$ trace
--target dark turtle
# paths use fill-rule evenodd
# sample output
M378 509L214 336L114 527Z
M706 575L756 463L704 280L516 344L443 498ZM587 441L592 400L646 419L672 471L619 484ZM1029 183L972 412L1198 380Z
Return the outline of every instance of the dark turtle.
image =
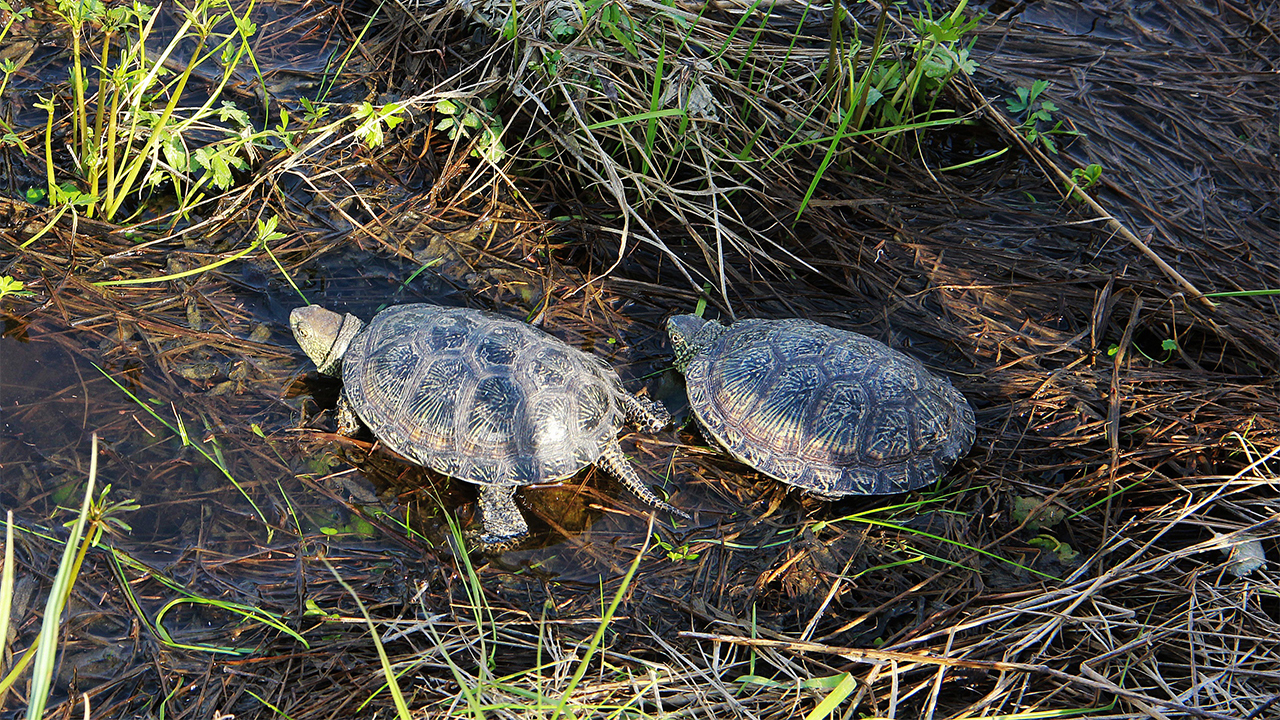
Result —
M478 485L483 532L481 544L495 550L515 545L529 529L513 499L517 486L559 480L595 462L651 505L684 516L659 498L640 480L616 441L624 417L643 429L656 430L667 424L670 417L662 406L624 391L617 374L603 362L530 325L483 311L412 303L382 310L367 326L352 314L341 315L317 306L294 308L289 321L298 343L323 374L341 375L343 390L339 405L339 432L351 436L362 423L388 448L417 464Z
M675 353L675 367L685 375L689 404L702 429L736 458L770 476L825 497L903 492L935 481L969 450L976 436L972 407L950 382L929 372L916 360L866 336L801 319L739 321L728 327L689 314L670 318L667 325Z

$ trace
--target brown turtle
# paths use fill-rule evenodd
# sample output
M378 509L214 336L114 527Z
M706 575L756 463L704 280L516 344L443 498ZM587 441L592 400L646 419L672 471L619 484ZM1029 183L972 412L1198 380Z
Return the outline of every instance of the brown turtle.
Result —
M684 373L690 406L702 429L736 458L774 478L825 497L853 494L882 494L906 491L934 482L970 449L975 438L974 414L968 402L947 380L932 374L918 361L866 336L801 319L739 321L728 327L693 315L672 316L667 323L675 354L675 367Z
M353 435L362 423L386 446L416 464L478 485L483 532L480 542L494 551L515 545L529 529L513 499L517 486L556 481L596 462L652 506L686 516L658 498L640 479L616 440L624 419L651 431L668 424L669 416L662 406L624 391L617 374L603 362L530 325L484 311L412 303L382 310L367 326L352 314L341 315L317 306L294 308L289 320L298 343L323 374L340 375L344 385L338 409L340 433Z

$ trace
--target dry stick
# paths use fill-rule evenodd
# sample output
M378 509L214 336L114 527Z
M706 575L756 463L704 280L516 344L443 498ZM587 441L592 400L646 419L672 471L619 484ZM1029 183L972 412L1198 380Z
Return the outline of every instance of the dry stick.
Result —
M968 660L920 654L833 646L807 642L780 641L687 631L681 631L681 637L727 643L740 646L782 649L800 653L822 653L840 656L855 662L871 662L878 666L885 662L901 662L910 664L904 671L915 665L933 665L977 669L990 671L1038 673L1078 685L1120 696L1134 702L1174 710L1210 720L1240 720L1235 716L1222 714L1153 697L1126 689L1114 684L1082 662L1082 671L1087 677L1075 675L1040 664L1021 663L998 661Z
M1213 311L1217 309L1216 304L1208 298L1192 283L1179 273L1150 248L1145 241L1131 232L1112 215L1105 210L1068 175L1039 150L1033 146L1033 151L1045 160L1062 181L1063 181L1098 214L1106 221L1109 228L1126 239L1150 259L1167 275Z
M1104 510L1103 543L1107 542L1111 512L1111 506L1119 461L1120 386L1120 369L1132 339L1132 335L1143 305L1142 297L1136 297L1132 310L1114 359L1110 388L1109 408L1106 432L1110 449L1110 469L1108 483L1106 505Z
M1004 114L994 109L985 96L969 82L969 90L980 102L1000 127L1026 152L1043 168L1050 168L1069 188L1068 197L1075 193L1103 220L1111 231L1126 239L1150 259L1169 277L1208 307L1215 310L1217 306L1192 283L1170 266L1141 239L1122 224L1119 220L1106 210L1077 184L1074 179L1060 168L1037 146L1028 142L1011 124Z
M942 689L946 667L940 665L937 669L934 680L930 691L924 720L933 720L937 707L937 701ZM956 632L948 633L946 645L943 651L944 655L949 655L952 651Z

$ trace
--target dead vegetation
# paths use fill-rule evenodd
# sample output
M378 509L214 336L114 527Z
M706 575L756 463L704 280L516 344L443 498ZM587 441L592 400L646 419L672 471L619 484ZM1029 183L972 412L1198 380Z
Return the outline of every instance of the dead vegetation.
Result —
M849 139L862 163L832 164L799 223L792 221L824 153L792 154L784 165L727 161L762 127L757 143L818 119L781 100L753 99L766 124L727 110L685 127L660 122L654 147L672 174L641 177L626 126L586 127L653 109L642 64L583 50L600 89L586 92L568 71L536 86L527 59L558 49L534 24L514 48L448 5L380 36L366 66L372 83L417 81L423 107L447 96L474 109L489 94L507 99L505 139L544 137L553 160L496 170L468 154L477 137L449 139L429 114L376 153L344 145L261 169L258 183L196 229L140 249L123 234L62 223L40 242L18 249L43 223L34 208L8 205L0 273L24 279L34 298L5 302L4 379L0 496L22 524L13 650L30 645L59 546L48 540L86 469L89 430L105 438L100 473L144 509L85 566L69 612L54 712L70 716L87 695L97 716L174 717L384 717L394 711L364 619L322 558L356 591L374 619L409 705L420 716L550 717L563 696L573 716L785 718L823 709L844 717L1045 717L1036 711L1118 718L1269 718L1280 709L1277 453L1280 449L1280 311L1271 295L1205 300L1191 293L1280 288L1277 141L1280 3L1202 8L1154 2L1139 16L1109 5L1037 3L1036 16L991 14L977 32L975 77L954 83L942 103L978 124L910 136ZM193 269L243 244L255 217L275 214L289 233L269 248L307 296L369 317L381 304L424 300L487 307L524 317L618 365L627 381L679 408L660 323L672 310L692 310L707 279L713 311L748 316L800 315L859 331L911 352L951 378L977 408L980 441L943 486L910 496L825 503L791 493L708 448L692 427L623 440L629 453L695 522L650 527L640 506L597 473L522 496L540 537L530 548L489 559L459 554L444 518L468 519L473 494L331 436L334 387L310 375L283 322L297 298L265 251L196 277L133 287L92 283ZM1058 116L1083 133L1055 156L1016 133L1001 100L1035 79L1047 79ZM734 66L776 74L779 97L809 98L825 26L819 17L812 43L782 61L778 29L753 53L733 45ZM1088 192L1114 221L1067 197L1057 173L1097 162L1103 182ZM307 644L215 605L171 602L187 594L253 606L281 617ZM731 5L697 25L708 45L727 38L744 11ZM723 108L739 86L717 69L691 72ZM1270 563L1247 574L1227 558L1258 541ZM950 173L936 169L1009 146L1018 150ZM652 57L675 40L645 31L635 36ZM621 600L589 662L590 641L615 597ZM20 686L4 700L6 710L24 705ZM554 97L570 115L541 114Z

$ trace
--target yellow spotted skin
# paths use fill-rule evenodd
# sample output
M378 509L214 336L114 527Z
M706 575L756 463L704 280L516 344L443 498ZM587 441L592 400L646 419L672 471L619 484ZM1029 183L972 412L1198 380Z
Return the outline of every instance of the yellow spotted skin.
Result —
M865 336L800 319L739 321L728 327L692 316L677 316L667 323L677 355L676 366L684 371L690 406L702 429L736 458L770 476L822 496L897 493L934 482L971 448L976 435L972 407L947 380L932 374L916 360Z

